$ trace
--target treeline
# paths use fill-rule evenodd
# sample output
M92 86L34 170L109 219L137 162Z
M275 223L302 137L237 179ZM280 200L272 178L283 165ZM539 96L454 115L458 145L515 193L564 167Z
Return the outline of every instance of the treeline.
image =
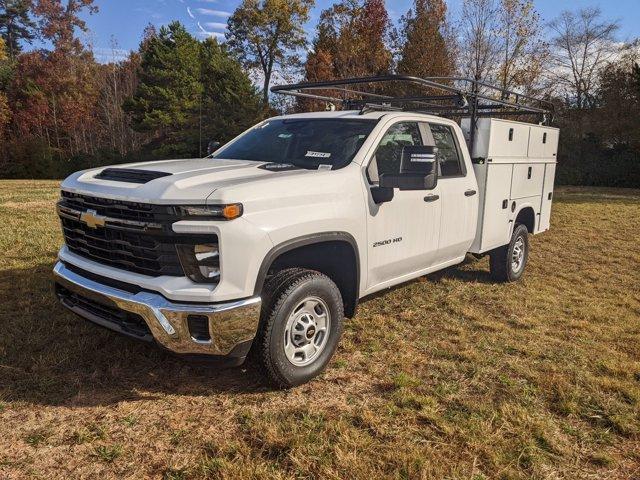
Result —
M204 156L208 139L228 140L267 114L256 89L240 64L214 38L200 42L176 21L158 31L150 26L145 30L139 49L122 62L102 64L96 62L91 51L77 39L77 32L87 30L80 14L95 10L91 0L41 0L37 2L0 0L0 134L0 177L60 178L75 170L106 164L159 158ZM51 48L26 51L21 49L37 36Z
M86 13L99 14L92 0L0 0L0 177L59 178L74 170L112 163L153 159L204 156L209 140L224 142L259 120L275 113L326 108L316 101L290 101L269 97L269 87L276 81L318 80L392 73L424 77L457 75L479 79L502 87L547 98L557 104L556 124L562 128L558 183L590 185L640 186L640 74L637 42L619 42L616 23L605 20L597 8L565 13L547 24L542 21L531 0L464 0L459 18L452 18L444 0L416 0L395 26L390 20L384 0L341 0L322 12L310 43L307 31L313 0L244 0L229 19L224 42L211 37L201 42L180 23L145 30L138 50L123 61L100 64L77 36L87 28L81 18ZM47 48L34 49L31 45L36 40Z

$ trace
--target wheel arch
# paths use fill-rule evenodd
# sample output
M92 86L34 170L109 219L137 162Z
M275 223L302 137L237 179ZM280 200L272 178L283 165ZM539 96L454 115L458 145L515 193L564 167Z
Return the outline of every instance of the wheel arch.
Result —
M515 220L513 224L512 232L516 225L521 224L525 225L529 233L532 234L535 232L536 220L536 215L534 210L532 206L526 205L521 208L516 215Z
M279 270L285 268L298 267L316 270L326 275L336 283L343 297L345 316L350 317L355 315L359 296L360 274L360 262L358 245L354 237L346 232L323 232L294 238L273 247L264 258L259 269L254 290L254 295L260 295L263 289L266 278L274 269Z

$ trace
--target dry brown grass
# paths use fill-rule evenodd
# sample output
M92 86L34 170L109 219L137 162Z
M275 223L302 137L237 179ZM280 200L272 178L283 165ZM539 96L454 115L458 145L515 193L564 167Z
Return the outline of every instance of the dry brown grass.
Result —
M640 246L640 191L567 189L557 195L551 232L532 239L532 258L524 281L514 285L491 284L486 259L417 280L364 302L356 318L348 322L339 352L322 379L291 391L270 391L251 368L221 371L211 366L188 364L153 348L97 328L65 312L52 297L50 273L61 238L53 210L56 182L0 182L0 251L0 478L334 478L539 479L640 478Z

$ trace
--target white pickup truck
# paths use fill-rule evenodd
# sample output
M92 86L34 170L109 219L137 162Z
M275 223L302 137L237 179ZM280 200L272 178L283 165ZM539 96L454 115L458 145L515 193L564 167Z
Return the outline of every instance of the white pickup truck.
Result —
M54 270L57 294L64 307L97 324L141 340L154 341L176 354L218 356L240 365L251 350L273 383L283 388L309 381L326 367L339 343L344 317L353 317L360 298L409 280L462 262L467 254L489 254L491 272L496 281L515 281L524 274L529 249L528 236L548 230L559 131L539 124L520 123L482 115L484 105L494 105L477 93L457 100L453 108L472 113L458 123L444 116L398 108L399 101L387 99L375 105L361 100L360 109L287 115L261 122L204 159L160 161L86 170L64 179L58 209L65 240ZM332 84L287 86L288 93L319 99L333 98L316 93ZM500 112L541 113L502 98ZM417 106L445 98L433 95L405 101Z

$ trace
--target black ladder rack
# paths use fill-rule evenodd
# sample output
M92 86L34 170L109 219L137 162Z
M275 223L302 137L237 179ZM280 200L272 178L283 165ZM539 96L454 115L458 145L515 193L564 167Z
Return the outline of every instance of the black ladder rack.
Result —
M270 89L274 93L321 101L341 106L344 110L360 110L361 114L372 110L395 111L409 111L456 118L467 117L471 119L471 139L474 138L478 118L511 116L526 117L534 117L537 123L548 125L553 119L554 105L550 102L473 79L460 77L437 77L421 78L403 75L385 75L379 76L352 78L274 86ZM365 86L374 91L362 90L356 86ZM419 89L428 91L424 94L414 94Z

